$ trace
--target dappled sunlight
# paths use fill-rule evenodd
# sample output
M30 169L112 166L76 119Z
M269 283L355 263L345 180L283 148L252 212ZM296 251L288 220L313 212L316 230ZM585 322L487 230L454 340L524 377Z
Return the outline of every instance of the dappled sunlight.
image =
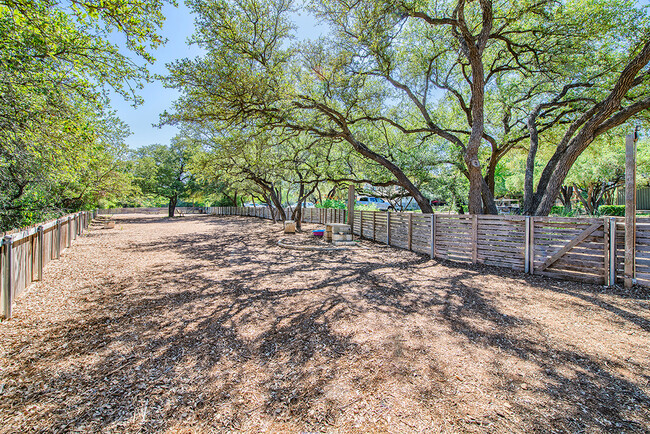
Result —
M649 419L648 358L647 299L602 292L600 287L521 275L497 268L441 263L407 251L361 242L365 248L330 252L296 252L277 247L281 226L254 218L197 216L177 219L137 216L119 217L115 230L94 229L58 263L53 263L45 279L18 301L15 321L0 324L3 399L0 408L7 429L157 431L195 430L300 431L316 430L418 432L580 430L642 430ZM63 296L71 301L64 310L55 304L42 311L42 306Z

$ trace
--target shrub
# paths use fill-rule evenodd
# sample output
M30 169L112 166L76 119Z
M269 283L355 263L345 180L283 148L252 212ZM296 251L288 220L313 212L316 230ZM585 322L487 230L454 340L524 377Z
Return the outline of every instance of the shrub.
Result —
M341 200L327 199L321 203L316 204L315 207L318 208L325 208L342 209L346 209L347 207L347 202Z
M625 216L625 205L601 205L598 209L599 215L608 216Z
M231 199L225 196L222 196L219 200L215 201L214 201L212 206L218 207L235 206L235 205Z
M343 209L347 209L347 201L339 200L328 199L315 205L316 208L324 208ZM361 205L355 202L354 208L355 210L368 211L377 211L378 209L373 205Z
M572 217L577 216L578 212L576 209L570 210L572 211L567 211L564 206L553 206L550 211L549 215L552 215L566 217Z

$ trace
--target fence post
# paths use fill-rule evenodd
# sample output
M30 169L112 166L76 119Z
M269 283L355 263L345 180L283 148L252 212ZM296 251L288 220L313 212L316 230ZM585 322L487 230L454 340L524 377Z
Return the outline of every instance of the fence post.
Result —
M38 272L37 277L38 281L41 281L43 277L44 259L44 229L42 225L37 228L38 240L39 249L38 252Z
M347 224L350 225L351 233L354 234L354 216L355 194L355 188L353 184L349 184L348 189L348 194L347 209L348 215Z
M435 227L436 215L432 213L431 216L431 234L430 243L431 247L430 254L431 259L435 259Z
M529 254L529 258L530 264L529 266L530 274L534 274L534 237L535 217L531 215L530 220L530 224L529 247L530 249Z
M616 271L617 263L616 234L616 217L610 217L609 220L609 285L612 286L616 284L616 280L617 270Z
M72 237L72 220L70 216L68 216L68 221L67 219L68 224L67 237L67 247L69 248L71 247Z
M624 269L624 288L631 288L636 282L636 183L636 134L630 134L626 136L626 153L625 176L625 246Z
M609 286L609 263L610 265L609 256L610 245L609 240L609 225L608 218L604 216L603 221L603 263L604 271L603 282L604 286Z
M391 215L390 211L387 211L387 221L386 225L387 229L387 237L386 244L390 246L390 213Z
M530 220L531 216L525 216L525 237L524 260L524 270L526 274L530 273Z
M60 219L57 219L56 226L57 230L56 249L56 259L60 259L61 249L62 236L61 231L61 223Z
M408 224L408 250L412 250L412 243L413 223L413 213L409 213Z
M373 211L373 240L376 241L376 217L377 211Z
M3 286L4 290L2 295L2 299L4 315L5 319L11 319L12 315L12 296L13 272L12 261L13 263L12 254L12 245L13 241L11 236L5 236L2 243L4 246L4 279Z
M478 260L478 215L473 213L472 218L472 234L471 232L472 264L476 264Z

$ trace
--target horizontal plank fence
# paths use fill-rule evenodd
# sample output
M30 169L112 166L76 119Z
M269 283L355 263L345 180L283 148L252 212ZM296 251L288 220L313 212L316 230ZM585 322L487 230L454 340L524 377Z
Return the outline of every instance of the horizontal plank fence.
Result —
M0 282L1 314L4 319L11 319L13 302L19 296L34 282L42 279L44 267L51 261L60 258L62 252L72 245L72 241L82 234L89 225L94 215L94 211L85 211L72 214L25 229L11 232L4 234L0 248Z
M134 208L128 207L130 208L116 208L102 209L98 210L98 213L103 215L122 214L168 214L168 207L144 207ZM205 207L176 207L175 210L177 214L204 213L206 209Z
M530 274L536 274L561 279L608 285L623 282L624 254L624 219L612 217L592 218L534 217L507 215L462 215L361 211L354 210L353 233L359 237L428 255L432 258L461 262L505 267ZM650 218L637 218L636 262L635 267L636 283L650 287ZM342 223L347 221L346 210L309 208L303 210L302 221L315 224ZM270 219L273 210L266 207L249 208L241 207L213 207L204 209L207 214L251 216ZM274 217L278 219L277 210Z
M352 233L362 238L427 255L436 259L504 267L531 274L536 274L562 279L609 285L623 282L624 269L625 225L623 217L580 218L433 214L362 211L354 211ZM11 318L13 301L24 292L31 283L42 279L44 267L51 261L59 258L61 254L89 225L95 214L167 213L167 208L118 208L72 214L23 230L5 234L0 245L0 297L1 313L4 318ZM637 218L635 280L639 285L650 286L650 218ZM182 213L203 213L213 215L233 215L280 220L278 211L269 207L179 207ZM316 224L347 223L347 211L342 209L307 208L302 210L302 221ZM288 208L284 211L290 217L292 209Z

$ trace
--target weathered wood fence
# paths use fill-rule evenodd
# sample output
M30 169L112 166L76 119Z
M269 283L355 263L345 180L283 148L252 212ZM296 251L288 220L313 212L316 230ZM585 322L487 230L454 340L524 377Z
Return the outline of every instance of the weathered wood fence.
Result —
M98 210L98 214L133 214L137 213L156 214L168 214L168 207L140 207L138 208L116 208L102 209ZM205 212L206 207L176 207L176 212L183 214L192 213L200 213Z
M623 282L625 219L612 217L594 218L533 217L518 216L460 215L361 211L354 211L353 233L363 238L428 255L432 258L505 267L531 274L537 274L562 279L609 285ZM650 218L638 218L637 223L635 274L636 283L650 287ZM346 210L309 208L303 210L303 222L321 224L347 222ZM212 207L205 210L207 214L251 216L270 219L272 210L266 207Z
M0 292L2 316L7 319L11 318L13 302L32 282L42 280L44 267L52 260L59 259L61 254L88 227L94 213L85 211L65 216L36 226L4 235L0 247Z
M432 258L505 267L531 274L607 285L622 283L624 273L625 227L624 218L578 218L429 214L388 212L354 211L353 233L363 238L428 255ZM13 302L31 283L42 279L43 269L51 260L58 259L63 251L87 228L93 216L93 212L79 212L28 229L5 235L0 246L0 312L4 318L10 318ZM650 287L650 218L637 218L634 275L636 283ZM202 212L215 215L232 215L256 217L267 219L278 218L277 211L267 207L217 207L201 208L187 207L187 212ZM318 224L347 222L347 211L341 209L303 208L302 221ZM122 208L96 211L101 214L166 212L166 208Z

